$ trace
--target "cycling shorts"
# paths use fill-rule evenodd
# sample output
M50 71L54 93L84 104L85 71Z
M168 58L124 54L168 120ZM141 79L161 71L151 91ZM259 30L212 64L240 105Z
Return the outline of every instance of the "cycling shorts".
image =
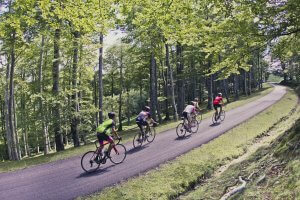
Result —
M109 143L113 142L113 138L110 136L104 133L97 133L97 137L100 144L101 145L105 144L104 143L104 141L108 141Z
M219 107L221 108L221 104L215 104L213 105L215 110L217 110L218 106Z

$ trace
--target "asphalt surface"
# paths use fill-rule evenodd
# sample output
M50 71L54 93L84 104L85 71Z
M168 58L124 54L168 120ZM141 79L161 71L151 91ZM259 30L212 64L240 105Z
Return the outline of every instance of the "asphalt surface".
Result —
M40 165L26 169L0 174L0 200L48 200L73 199L79 196L90 194L117 183L156 167L163 163L204 144L217 137L248 119L256 115L281 99L286 92L285 87L275 85L275 89L267 95L257 100L232 110L226 112L226 119L220 124L216 126L212 126L211 118L202 121L197 133L183 139L178 139L176 133L175 129L167 131L156 136L154 142L141 148L140 150L133 150L131 141L125 145L127 149L128 153L124 162L118 165L114 165L109 160L105 165L101 165L99 170L95 173L89 174L84 173L81 167L80 162L81 157L79 156L64 160L57 161L52 163Z

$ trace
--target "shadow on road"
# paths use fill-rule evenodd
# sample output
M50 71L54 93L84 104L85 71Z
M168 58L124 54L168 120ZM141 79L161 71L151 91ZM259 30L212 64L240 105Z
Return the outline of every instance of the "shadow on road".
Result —
M208 126L213 127L220 125L222 123L218 122L210 125Z
M147 148L148 146L149 145L145 145L140 147L135 148L131 148L131 149L127 151L127 155L130 154L132 154L140 151Z
M193 135L191 134L181 137L178 137L174 139L176 140L184 140L188 139Z
M88 173L86 172L81 173L80 175L75 178L82 178L94 176L100 175L110 171L110 168L112 168L116 165L111 165L105 168L101 168L101 165L100 167L97 171Z

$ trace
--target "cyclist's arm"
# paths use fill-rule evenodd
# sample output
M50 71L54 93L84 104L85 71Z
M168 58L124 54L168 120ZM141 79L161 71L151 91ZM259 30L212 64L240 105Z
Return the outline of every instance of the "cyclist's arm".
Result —
M115 127L112 127L112 135L117 138L120 138L120 136L119 136Z

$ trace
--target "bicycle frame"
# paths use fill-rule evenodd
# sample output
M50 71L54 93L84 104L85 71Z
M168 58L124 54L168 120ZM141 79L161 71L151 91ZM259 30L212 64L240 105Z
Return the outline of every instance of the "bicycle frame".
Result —
M96 151L98 152L97 154L99 154L98 150L99 152L100 144L99 146L97 145L99 142L97 139L94 143L96 147ZM114 149L116 153L118 153L117 148L116 150L115 145L119 144L121 140L122 139L117 139L119 140L115 143L114 141L115 144L112 149ZM108 141L104 141L103 145L103 149L105 145L110 144Z

